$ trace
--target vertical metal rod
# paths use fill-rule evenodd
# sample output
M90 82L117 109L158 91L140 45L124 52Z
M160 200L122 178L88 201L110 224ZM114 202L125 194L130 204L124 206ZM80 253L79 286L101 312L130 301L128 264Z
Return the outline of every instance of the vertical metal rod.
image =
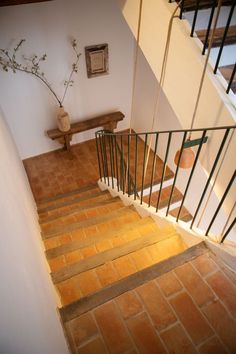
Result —
M226 24L222 40L220 48L218 54L214 70L214 74L216 74L219 64L221 57L222 52L224 47L225 40L227 35L230 24L234 10L235 6L235 0L233 4L232 4L228 19Z
M223 195L216 210L210 223L205 234L207 236L212 226L219 211L222 205L223 204L226 197L227 196L230 189L235 179L236 175L236 170L235 170L231 178Z
M104 183L106 183L106 173L105 160L104 153L103 138L103 133L104 135L103 131L100 135L99 139L100 143L100 147L102 160L103 171L103 175Z
M190 174L186 187L184 193L181 203L176 220L178 222L181 212L185 199L187 195L188 190L193 174L199 157L203 144L204 140L207 130L204 130L202 135L200 143L194 161Z
M226 238L235 224L236 222L236 216L233 221L229 227L228 228L226 232L221 240L221 243L223 243Z
M123 182L122 184L123 194L125 194L125 178L124 163L124 155L123 142L123 138L121 134L120 138L121 142L121 158L122 174L122 182Z
M127 163L128 161L127 170L127 175L128 191L128 197L129 197L131 193L130 190L130 136L128 133L127 140L127 152L128 156Z
M156 163L156 155L158 143L158 139L159 135L157 132L156 135L155 145L153 157L152 170L151 177L150 186L149 199L148 204L149 208L151 204L151 197L153 185L153 181L155 173Z
M224 136L221 143L220 147L218 151L212 168L207 181L204 189L197 207L191 223L190 228L191 230L192 228L194 223L197 215L201 206L202 202L204 198L214 172L218 162L223 149L229 133L230 129L229 127L228 129L226 129Z
M112 187L114 190L114 176L113 161L112 154L111 141L111 137L109 134L107 137L109 145L109 149L110 161L110 167L111 175Z
M136 133L135 138L135 178L134 185L135 189L134 194L134 198L136 201L137 193L137 168L138 152L138 136Z
M185 0L182 0L182 1L180 9L180 13L179 17L181 20L183 16L184 6Z
M194 14L193 22L190 36L193 37L194 32L197 18L198 14L200 0L197 0L196 2L196 6Z
M166 168L167 162L169 151L170 146L172 137L172 132L170 132L168 136L168 139L166 151L165 158L163 166L161 181L158 195L157 203L156 208L156 212L158 211L159 207L161 193L164 180Z
M217 0L214 0L213 3L210 15L207 29L204 43L202 53L204 56L207 46L208 46L208 42L209 36L210 31L213 19L215 8L217 4Z
M114 138L115 152L116 169L117 187L119 193L120 187L119 173L118 162L117 146L117 144L116 135L114 135L113 138Z
M110 185L109 178L109 171L108 166L107 151L106 138L105 131L103 135L104 143L104 155L105 159L106 173L108 187Z
M98 140L98 136L97 132L95 133L96 143L97 156L98 160L98 165L100 180L102 180L101 167L100 156L99 151Z
M224 234L230 220L232 215L233 215L233 213L236 207L236 201L235 201L233 206L228 216L225 224L222 230L221 234L222 238Z
M232 84L236 71L236 61L230 78L226 92L228 94L230 90Z
M181 159L183 151L183 149L187 134L187 131L184 132L186 133L184 133L181 147L178 161L175 173L174 180L172 186L170 195L167 208L166 215L167 217L168 215L170 206L173 193L175 186L175 184L176 182L179 169L179 166Z
M144 180L145 169L146 159L146 155L147 143L147 139L148 135L146 132L145 137L144 153L143 158L143 166L142 177L141 192L140 204L142 204L143 196Z

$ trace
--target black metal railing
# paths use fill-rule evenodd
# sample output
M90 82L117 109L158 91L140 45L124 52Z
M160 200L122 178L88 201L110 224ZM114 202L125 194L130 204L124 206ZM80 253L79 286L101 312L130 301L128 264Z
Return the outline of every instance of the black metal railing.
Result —
M236 126L224 126L220 127L165 131L142 133L114 133L103 130L96 132L96 143L100 180L104 182L109 186L125 193L129 196L133 195L135 199L139 199L140 203L146 202L148 207L153 206L157 212L160 210L165 210L165 215L169 216L171 204L174 200L173 196L178 182L183 180L183 175L181 175L181 160L185 149L195 149L192 166L188 171L188 176L184 172L185 184L181 183L182 195L175 222L178 222L181 217L181 213L185 205L186 200L188 199L188 205L191 204L192 220L189 226L192 229L198 221L200 213L204 207L204 215L211 214L214 208L210 207L210 212L208 205L209 199L205 205L205 200L208 194L215 175L222 165L222 159L228 158L225 155L235 133ZM208 168L209 174L207 179L197 181L197 186L199 198L195 198L191 201L191 195L196 187L196 179L193 184L193 179L196 178L196 174L197 166L201 158L207 155L208 144L213 138L215 155L211 165ZM225 191L212 217L205 223L204 230L206 237L214 225L219 213L224 205L228 198L232 197L231 193L236 177L235 165L232 177L225 187ZM164 209L161 200L164 194L164 181L172 179L172 183L169 187L169 192ZM234 218L232 224L228 218L223 229L227 231L222 236L222 243L235 224L235 217L233 214L230 219ZM176 167L172 162L174 154L180 146ZM168 166L172 166L173 172ZM220 229L216 232L220 235ZM155 185L155 192L152 191Z
M182 0L180 7L179 19L183 19L183 15L185 11L194 11L193 18L191 29L190 36L193 37L195 33L196 24L199 16L201 16L198 10L207 8L210 10L208 16L206 31L203 39L202 37L201 39L203 43L202 54L205 55L207 49L209 44L210 33L215 12L218 2L217 0L208 0L210 1L202 0L196 0L195 2L186 0ZM234 0L223 0L221 6L229 6L229 11L224 28L222 35L217 41L217 45L215 45L213 40L213 46L218 46L219 49L213 71L215 75L218 71L220 63L223 53L224 49L227 45L232 43L229 41L230 35L230 28L232 21L233 15L235 11L236 1ZM231 75L224 78L228 81L226 93L229 93L231 89L236 94L235 76L236 68L236 55L235 57L235 61L232 66ZM177 4L180 0L176 0ZM169 0L170 3L174 1ZM206 16L206 13L203 15Z

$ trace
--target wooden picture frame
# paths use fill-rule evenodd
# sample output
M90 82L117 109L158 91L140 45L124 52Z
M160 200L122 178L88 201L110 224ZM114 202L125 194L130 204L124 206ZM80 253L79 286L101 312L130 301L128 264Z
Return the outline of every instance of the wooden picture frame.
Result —
M99 45L94 45L85 47L85 54L87 70L87 74L88 78L96 77L101 75L105 75L109 73L108 68L108 44L101 44Z

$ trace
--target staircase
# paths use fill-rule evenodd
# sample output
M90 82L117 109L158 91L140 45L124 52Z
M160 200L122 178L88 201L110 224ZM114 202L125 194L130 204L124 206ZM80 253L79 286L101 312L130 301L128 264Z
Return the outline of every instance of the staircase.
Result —
M161 229L151 217L141 217L133 206L124 206L119 197L113 198L108 191L101 191L95 183L85 187L49 198L38 202L38 211L46 257L51 270L51 277L60 299L62 306L60 310L65 327L67 322L125 292L143 284L149 279L156 278L159 265L163 266L163 261L173 259L174 265L179 256L191 258L202 253L203 249L197 245L189 249L181 237L172 225ZM73 340L69 338L72 353L75 349Z

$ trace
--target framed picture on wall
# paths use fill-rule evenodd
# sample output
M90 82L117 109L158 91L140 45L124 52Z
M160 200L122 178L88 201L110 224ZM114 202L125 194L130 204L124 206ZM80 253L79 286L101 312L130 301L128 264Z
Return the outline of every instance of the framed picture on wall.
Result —
M85 53L87 70L87 74L88 78L96 77L97 76L104 75L109 73L108 68L108 44L99 44L101 45L97 45L89 46L85 47Z

